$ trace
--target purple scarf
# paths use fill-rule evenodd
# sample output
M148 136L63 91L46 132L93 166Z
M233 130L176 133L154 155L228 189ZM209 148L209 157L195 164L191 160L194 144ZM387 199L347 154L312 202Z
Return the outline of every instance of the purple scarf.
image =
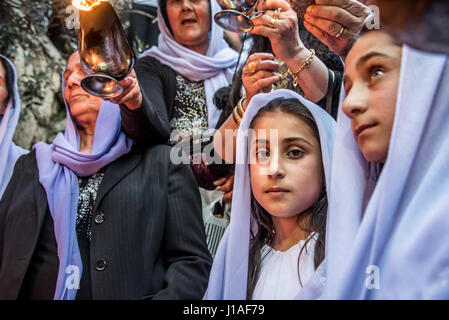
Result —
M121 131L121 122L119 106L108 102L102 103L98 116L95 129L93 145L91 154L79 153L79 135L66 101L67 119L65 134L59 133L51 144L37 143L33 148L36 152L36 156L39 173L39 180L46 192L49 207L54 223L54 230L58 248L59 268L54 299L59 300L71 300L75 299L82 272L82 263L77 240L76 223L79 189L77 176L90 176L121 156L128 153L134 142ZM64 82L61 88L65 88Z

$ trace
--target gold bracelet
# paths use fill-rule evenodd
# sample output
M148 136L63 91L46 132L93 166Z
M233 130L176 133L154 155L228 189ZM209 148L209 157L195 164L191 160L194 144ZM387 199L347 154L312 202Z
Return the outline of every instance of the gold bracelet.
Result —
M243 118L245 111L243 108L243 102L245 99L245 97L241 98L238 102L236 108L237 106L238 115L241 117L239 118Z
M237 108L236 107L234 108L232 113L234 122L238 125L236 126L239 126L241 121L241 117L238 114Z
M305 62L301 66L298 71L294 72L291 71L289 67L288 69L288 73L293 77L293 86L296 88L298 84L297 79L297 75L301 72L308 66L309 66L313 59L315 55L315 51L314 49L310 49L310 55Z

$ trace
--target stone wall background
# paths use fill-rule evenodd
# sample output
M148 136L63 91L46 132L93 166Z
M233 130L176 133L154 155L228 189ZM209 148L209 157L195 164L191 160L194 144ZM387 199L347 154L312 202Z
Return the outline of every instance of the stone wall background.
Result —
M51 142L57 133L64 130L66 113L61 94L61 75L67 58L76 47L76 37L77 31L73 29L67 29L65 21L71 15L65 9L71 4L71 0L0 0L0 52L6 56L15 64L18 76L18 82L22 105L21 115L14 139L17 144L29 150L38 141ZM110 0L120 16L125 12L129 13L132 7L132 1L116 0ZM146 48L140 47L139 52Z

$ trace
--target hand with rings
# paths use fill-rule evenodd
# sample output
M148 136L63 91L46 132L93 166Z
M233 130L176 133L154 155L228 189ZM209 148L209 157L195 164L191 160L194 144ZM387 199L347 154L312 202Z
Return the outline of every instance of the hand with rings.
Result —
M282 8L277 8L273 11L273 15L270 21L269 26L270 28L275 29L275 26L276 20L279 20L281 9Z
M245 109L252 97L257 94L263 92L270 92L273 84L281 79L281 75L275 72L279 69L279 63L275 59L273 55L269 53L255 53L249 57L242 72L242 81L246 94L246 98L244 102L244 107Z
M252 19L254 26L250 33L261 35L269 38L274 54L280 59L285 61L297 56L299 51L305 47L299 37L297 15L288 2L284 0L265 0L264 2L259 4L257 9L260 11L265 11L262 16Z
M372 17L371 10L360 1L354 0L321 0L319 5L312 5L308 7L304 16L304 26L316 37L334 52L344 59L354 43L361 30L368 20Z

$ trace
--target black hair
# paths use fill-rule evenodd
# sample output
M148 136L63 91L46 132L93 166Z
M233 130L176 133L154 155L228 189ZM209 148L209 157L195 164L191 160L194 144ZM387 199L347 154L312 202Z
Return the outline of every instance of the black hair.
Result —
M5 69L5 79L6 87L8 94L6 101L12 96L14 100L14 93L13 95L14 87L14 82L16 81L13 69L12 68L6 60L0 57L0 61L3 65Z
M270 214L258 203L253 194L251 194L251 211L252 217L256 220L259 227L255 235L251 230L250 241L250 248L248 266L247 291L247 299L251 299L255 287L257 283L261 268L261 262L263 258L261 252L264 245L272 246L274 238L274 225ZM300 251L298 259L298 278L302 285L299 269L299 262L303 251L306 247L308 242L317 234L318 236L315 247L314 256L314 265L315 269L320 265L325 255L325 241L327 210L328 201L325 183L325 179L323 179L323 187L318 199L310 208L306 210L306 216L301 217L301 221L306 221L305 225L301 225L309 235L306 240ZM252 121L251 128L258 117L274 112L279 111L287 113L297 117L304 121L312 130L315 137L320 141L318 128L311 112L298 100L293 98L289 99L282 98L278 98L271 101L261 109ZM323 176L324 174L324 168L322 167Z
M161 10L161 13L166 25L172 35L172 31L168 18L167 9L166 11L167 0L158 0L159 9Z

